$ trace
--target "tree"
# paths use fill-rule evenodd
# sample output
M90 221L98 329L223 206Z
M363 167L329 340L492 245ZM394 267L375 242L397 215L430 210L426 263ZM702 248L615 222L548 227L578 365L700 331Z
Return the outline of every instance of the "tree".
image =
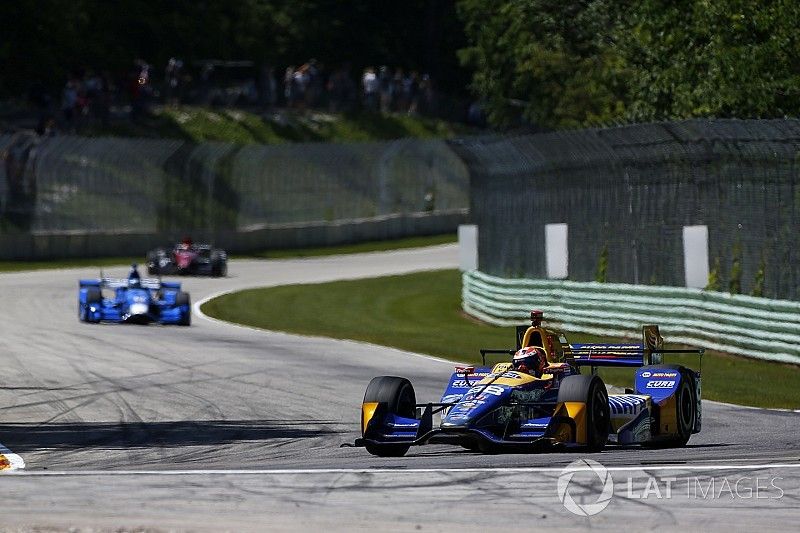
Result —
M792 0L762 1L750 0L692 1L644 0L631 10L623 28L619 33L621 49L631 73L631 91L630 118L638 120L668 119L694 117L736 117L740 118L779 117L800 112L800 72L796 67L800 46L796 23L800 20L800 4Z
M472 89L485 99L491 123L502 126L513 125L517 116L542 127L575 127L588 124L614 121L623 117L627 98L627 74L623 58L619 55L613 39L619 18L618 3L604 0L569 2L554 0L506 0L498 2L485 2L481 0L462 0L458 5L459 14L464 22L466 34L472 45L460 51L461 62L473 70Z

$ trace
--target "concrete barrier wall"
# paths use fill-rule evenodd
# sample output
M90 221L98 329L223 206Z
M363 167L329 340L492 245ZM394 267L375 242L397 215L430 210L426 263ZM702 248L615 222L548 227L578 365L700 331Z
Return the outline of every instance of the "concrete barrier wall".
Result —
M147 250L181 239L185 235L190 235L197 242L209 241L231 253L245 253L266 250L326 246L449 233L455 233L459 224L463 224L467 218L466 208L447 211L388 215L370 218L296 224L258 225L236 231L208 232L196 231L161 233L139 232L68 231L60 232L35 232L27 234L0 234L0 260L41 260L114 256L145 255Z
M683 343L748 357L796 364L800 364L800 302L767 299L687 288L549 280L505 279L474 271L463 274L462 306L467 313L494 325L513 325L525 323L531 309L543 309L546 318L563 325L565 329L606 336L639 336L642 324L658 324L668 342Z

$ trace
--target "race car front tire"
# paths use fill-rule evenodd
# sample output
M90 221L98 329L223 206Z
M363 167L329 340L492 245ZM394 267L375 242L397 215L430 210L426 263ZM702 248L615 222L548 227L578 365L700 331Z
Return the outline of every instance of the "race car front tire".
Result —
M586 407L586 445L590 451L598 452L603 449L608 440L610 425L610 410L607 391L602 379L595 375L573 375L563 379L559 388L557 400L559 404L565 402L575 402L584 403Z
M363 403L386 403L387 413L406 418L415 418L416 402L415 392L410 381L404 378L393 376L380 376L372 379L366 390ZM366 443L365 447L370 454L382 457L400 457L405 455L410 448L409 444L372 444Z
M86 298L85 303L79 303L79 319L82 321L91 323L95 321L90 319L89 310L89 305L94 304L100 305L102 302L102 292L100 288L96 287L90 287L86 289Z

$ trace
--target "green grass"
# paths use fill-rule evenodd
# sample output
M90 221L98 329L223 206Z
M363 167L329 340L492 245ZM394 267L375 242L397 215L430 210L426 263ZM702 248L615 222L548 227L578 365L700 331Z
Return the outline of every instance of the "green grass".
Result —
M457 238L455 234L444 234L431 236L413 237L383 241L374 241L345 245L325 247L269 250L248 254L232 255L231 258L246 258L265 259L311 257L372 252L429 246L456 242ZM132 263L143 263L144 255L136 257L111 257L89 258L42 261L0 261L0 272L8 272L81 267L106 267L128 265Z
M343 281L313 285L296 285L249 290L223 296L203 304L203 311L211 316L256 327L302 334L360 340L438 356L462 362L479 362L479 348L513 348L514 330L487 325L465 316L460 307L461 280L459 272L449 270L353 281ZM703 393L705 398L732 403L766 407L800 408L800 367L728 356L716 353L707 353L703 360ZM610 384L630 386L631 370L604 369L601 373ZM571 334L571 342L601 342L611 340L587 335ZM697 369L697 357L669 358Z
M12 261L8 260L0 261L0 272L14 272L38 270L91 267L112 267L129 265L133 263L142 263L144 259L144 255L140 257L109 257L53 260L29 261Z
M470 132L466 126L437 119L399 114L361 113L335 114L316 111L283 110L261 114L250 111L189 106L156 108L151 115L136 122L115 122L104 128L97 125L83 132L84 135L162 138L173 138L196 141L219 141L240 144L269 144L291 142L338 142L375 141L405 138L446 138Z
M430 246L453 243L457 242L457 237L454 233L441 235L403 238L386 241L372 241L346 245L313 248L268 250L251 254L238 256L244 258L290 258L363 253Z

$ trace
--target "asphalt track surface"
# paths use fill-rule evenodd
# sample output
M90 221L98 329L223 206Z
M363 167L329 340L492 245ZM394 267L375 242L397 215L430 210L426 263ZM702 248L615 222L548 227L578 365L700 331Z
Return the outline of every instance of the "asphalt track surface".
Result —
M195 316L191 328L79 324L76 309L77 278L97 276L93 268L0 274L0 370L0 443L24 460L26 467L0 476L0 530L232 530L330 530L441 531L618 529L635 530L796 530L800 514L800 414L703 402L703 430L683 449L657 450L608 448L600 454L571 453L484 455L444 446L415 447L405 458L379 459L360 449L339 446L358 437L360 404L367 382L377 374L409 376L420 400L438 398L453 363L375 345L254 330ZM228 279L183 279L194 301L240 288L377 276L457 266L457 247L448 245L424 249L309 259L231 262ZM607 508L591 518L570 513L560 501L556 483L565 466L586 457L609 467L614 486ZM596 503L603 487L600 477L585 469L574 475L566 493L578 503ZM108 275L125 275L125 269L107 270Z

